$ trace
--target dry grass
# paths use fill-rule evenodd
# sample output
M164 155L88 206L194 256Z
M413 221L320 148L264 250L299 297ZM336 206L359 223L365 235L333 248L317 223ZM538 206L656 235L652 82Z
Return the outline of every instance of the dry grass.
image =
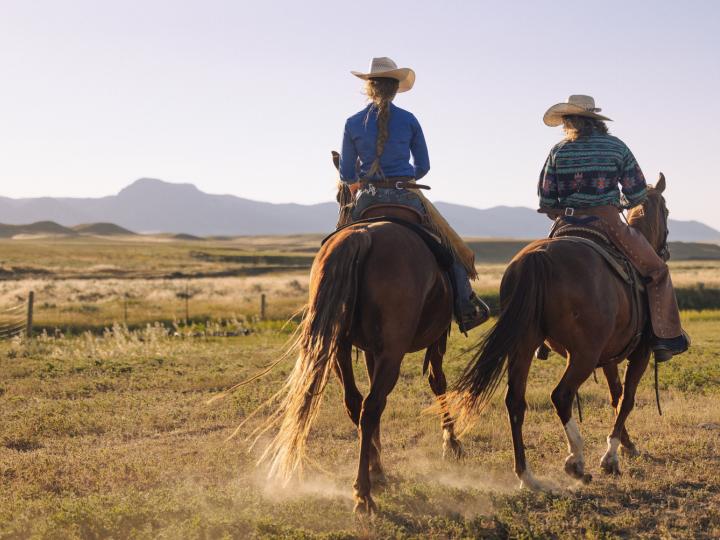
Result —
M125 309L127 305L127 322L133 325L142 325L148 322L162 320L183 320L185 316L184 292L190 293L189 306L190 317L195 320L215 319L259 314L260 294L267 296L268 318L286 319L306 302L309 276L304 272L281 272L261 276L205 278L189 280L167 279L131 279L51 280L33 279L0 282L0 305L14 305L26 298L29 291L34 289L36 301L35 320L40 327L57 327L62 328L103 326L125 321Z
M311 440L310 454L317 465L302 482L284 489L267 484L240 440L223 440L244 417L281 385L292 363L281 364L269 377L210 407L204 402L218 391L253 374L274 359L289 335L259 328L248 337L225 339L176 339L157 327L133 333L120 328L103 336L37 340L30 346L18 341L1 345L0 422L0 537L230 538L263 537L305 538L518 537L527 538L718 537L720 527L720 417L716 406L720 390L720 312L684 313L685 323L694 338L694 351L662 367L664 417L657 416L648 372L628 426L643 454L637 459L620 461L625 475L617 479L601 476L598 465L612 421L604 386L588 381L582 389L585 420L582 427L593 484L580 488L560 472L566 451L562 430L548 397L563 368L560 358L534 364L528 393L529 411L525 429L529 460L536 473L560 486L557 494L518 492L511 470L512 452L501 396L494 400L479 425L466 436L467 461L460 464L442 462L439 422L419 413L431 403L431 393L421 373L421 356L409 356L383 418L384 455L391 483L375 497L381 512L371 523L351 518L351 488L358 450L355 430L343 411L339 385L331 383ZM445 366L450 380L455 380L464 362L459 350L469 342L454 335ZM362 366L355 367L366 389Z
M283 384L293 361L283 362L264 379L209 407L205 403L212 395L254 374L277 358L292 329L276 321L257 322L259 294L267 294L270 319L285 319L307 300L307 270L287 270L287 264L312 255L318 236L182 242L159 238L0 241L0 307L13 305L31 290L36 291L36 322L47 327L90 328L101 331L66 337L41 336L31 343L0 341L0 538L244 538L248 537L319 538L529 538L716 537L720 535L720 412L720 311L690 312L682 314L693 339L693 351L661 367L664 416L656 416L650 372L646 376L628 426L642 452L639 458L621 461L622 478L602 477L598 465L612 421L604 386L589 381L582 388L585 421L582 427L593 484L580 488L560 472L566 451L563 432L548 398L564 367L559 357L534 364L528 391L529 410L525 431L529 459L535 473L560 487L558 494L518 492L512 470L512 450L501 396L496 396L479 425L466 436L467 461L459 464L442 462L439 422L419 413L433 402L417 353L408 357L383 419L384 457L391 483L374 497L381 511L371 523L351 518L351 490L358 450L355 430L343 410L339 385L331 382L308 451L314 461L305 480L284 489L268 483L241 439L224 440L245 417ZM720 287L720 262L671 262L675 284ZM456 381L466 359L461 350L480 336L476 330L469 341L453 334L445 368L450 381ZM183 319L185 285L191 293L190 314L195 320L230 318L222 327L217 322L172 330L146 322ZM505 264L481 264L479 290L496 291ZM126 294L131 331L122 326L101 330L123 319ZM217 339L211 336L230 330L239 335L250 328L249 336ZM364 366L355 366L365 392ZM248 423L248 432L262 422L262 415Z
M184 293L187 288L192 297L189 302L190 317L197 322L211 318L250 317L259 315L260 294L266 294L269 318L287 319L307 301L308 268L320 240L319 236L301 236L236 238L228 240L180 241L164 238L131 237L115 238L90 237L48 240L0 240L0 310L24 300L31 289L36 292L36 322L41 327L67 330L91 328L98 329L123 321L131 326L142 326L149 322L181 320L185 317ZM496 259L504 261L521 242L476 240L471 244L484 255L478 258L478 279L473 286L482 293L496 294L505 266L505 262L488 262ZM720 287L720 261L672 261L671 266L676 286L690 286L702 282L707 288Z
M671 261L669 265L672 273L674 285L679 286L692 286L701 283L706 287L720 288L720 263L717 261Z

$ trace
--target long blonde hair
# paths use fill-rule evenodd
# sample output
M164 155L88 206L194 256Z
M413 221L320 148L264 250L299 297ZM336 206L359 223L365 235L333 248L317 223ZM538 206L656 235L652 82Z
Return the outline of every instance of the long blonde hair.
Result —
M567 115L562 117L563 125L567 140L572 141L584 136L588 136L594 133L605 134L609 133L607 126L603 121L593 118L577 115Z
M384 150L385 144L389 136L388 127L390 109L389 105L397 93L399 85L399 81L395 79L382 77L368 79L365 86L365 92L371 102L378 111L377 124L376 157L371 166L368 175L372 176L382 172L380 166L380 160Z

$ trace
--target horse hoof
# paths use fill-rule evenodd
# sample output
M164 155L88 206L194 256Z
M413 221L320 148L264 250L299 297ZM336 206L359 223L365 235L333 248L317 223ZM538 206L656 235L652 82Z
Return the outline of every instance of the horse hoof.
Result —
M601 467L604 473L615 476L620 476L621 472L619 466L619 462L617 458L613 459L603 459L601 462Z
M457 461L461 460L465 457L465 453L462 444L456 438L445 440L443 444L443 459L449 459L451 458Z
M526 489L534 492L538 492L543 491L543 487L534 477L528 470L517 476L519 477L520 483L518 489L522 490Z
M520 490L526 490L535 492L539 492L543 490L541 488L537 483L533 482L529 482L523 479L524 480L521 480L518 486L519 491Z
M370 476L371 482L373 486L383 486L388 484L388 480L385 474L382 470L370 470Z
M640 453L634 444L627 446L621 446L620 451L623 456L628 458L632 458L639 457Z
M579 461L572 461L570 457L565 463L564 470L568 475L585 483L585 477L588 476L591 480L591 475L586 474L584 471L584 463Z
M377 507L374 502L370 495L362 496L355 495L356 503L353 512L357 515L361 515L370 516L377 512Z

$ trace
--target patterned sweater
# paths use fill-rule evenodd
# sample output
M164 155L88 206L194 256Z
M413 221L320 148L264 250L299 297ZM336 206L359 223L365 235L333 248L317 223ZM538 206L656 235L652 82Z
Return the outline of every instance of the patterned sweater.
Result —
M552 148L541 172L538 187L541 208L585 207L607 205L631 207L641 203L646 195L647 185L642 172L629 148L619 139L613 136L596 133L589 136L581 137L574 141L563 140ZM624 196L626 203L621 203L620 190Z

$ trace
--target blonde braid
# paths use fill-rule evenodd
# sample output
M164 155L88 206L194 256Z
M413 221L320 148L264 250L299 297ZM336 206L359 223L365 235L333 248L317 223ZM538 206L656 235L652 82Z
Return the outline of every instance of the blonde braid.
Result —
M376 156L367 175L373 176L379 173L384 176L380 166L380 162L389 134L388 128L390 112L390 103L396 95L399 84L398 80L387 78L372 78L367 81L366 88L366 93L378 112L377 119L377 129Z

